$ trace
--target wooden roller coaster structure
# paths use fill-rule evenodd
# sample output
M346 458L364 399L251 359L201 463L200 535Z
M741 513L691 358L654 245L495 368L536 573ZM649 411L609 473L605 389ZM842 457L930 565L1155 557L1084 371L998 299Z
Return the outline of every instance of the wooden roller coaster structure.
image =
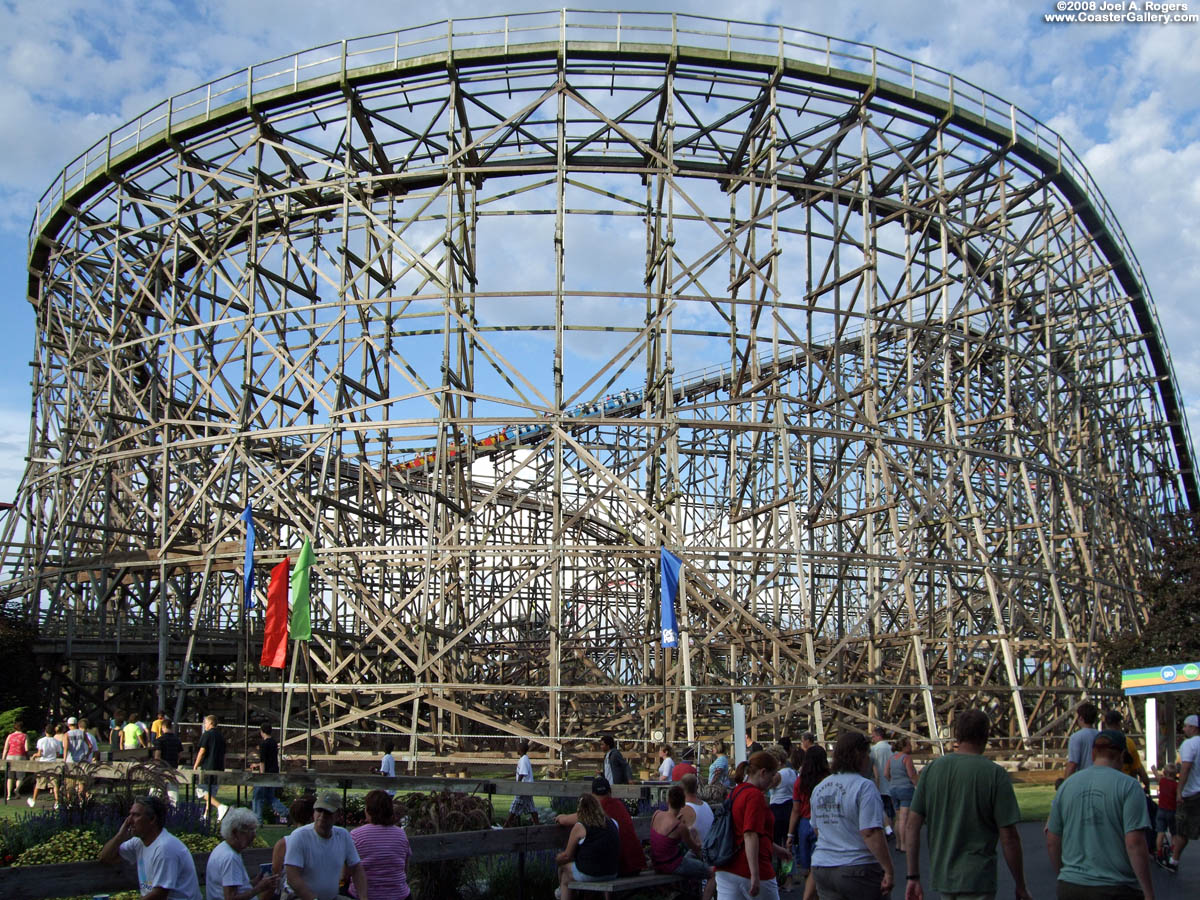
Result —
M752 730L864 728L874 723L936 741L958 708L982 705L1013 749L1062 738L1077 700L1101 684L1096 639L1142 621L1140 586L1163 516L1197 506L1192 452L1167 349L1134 253L1085 168L1055 132L1002 99L947 73L876 48L790 28L659 13L562 11L446 22L331 44L254 66L166 100L73 160L40 201L31 232L29 298L37 313L29 464L5 532L5 596L38 627L37 649L56 704L73 709L166 706L187 718L210 709L307 721L329 749L390 733L414 760L531 735L554 749L601 732L692 740L730 732L732 703L746 703ZM257 666L267 570L308 538L315 548L313 641L283 676ZM679 650L659 646L659 547L684 559ZM241 512L253 505L258 587L245 608Z

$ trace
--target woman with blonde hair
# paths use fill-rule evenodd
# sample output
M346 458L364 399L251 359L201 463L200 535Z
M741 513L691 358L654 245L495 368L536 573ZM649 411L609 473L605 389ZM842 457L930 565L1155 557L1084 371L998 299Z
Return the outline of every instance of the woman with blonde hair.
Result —
M555 898L567 900L572 896L568 885L572 881L606 881L618 878L620 848L618 824L606 815L598 799L593 793L580 796L577 812L577 821L569 833L566 847L556 857L559 873L560 886L555 892Z

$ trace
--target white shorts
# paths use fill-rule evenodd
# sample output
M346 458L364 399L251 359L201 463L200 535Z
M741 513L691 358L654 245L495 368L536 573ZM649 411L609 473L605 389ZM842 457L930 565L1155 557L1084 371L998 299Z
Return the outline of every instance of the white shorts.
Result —
M779 900L779 892L777 880L773 878L768 881L760 881L760 889L755 898L751 898L750 889L751 879L718 869L715 874L717 900Z

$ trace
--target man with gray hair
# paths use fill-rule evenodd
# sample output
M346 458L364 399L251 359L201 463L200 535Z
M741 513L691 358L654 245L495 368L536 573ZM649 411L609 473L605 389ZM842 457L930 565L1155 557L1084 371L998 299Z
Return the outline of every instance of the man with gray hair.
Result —
M101 863L114 864L124 859L137 867L138 890L143 900L202 900L192 856L182 842L165 830L166 806L160 798L148 796L140 798L133 803L129 814L116 834L104 845L99 856Z

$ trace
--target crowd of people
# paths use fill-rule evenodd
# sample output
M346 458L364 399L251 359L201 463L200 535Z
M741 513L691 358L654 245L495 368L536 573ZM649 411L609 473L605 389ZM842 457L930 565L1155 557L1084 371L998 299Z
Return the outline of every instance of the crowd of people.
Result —
M393 799L384 790L372 790L365 797L366 823L349 831L334 824L341 809L341 796L334 791L300 797L289 808L293 830L274 845L270 866L251 877L241 854L254 842L261 821L250 808L233 808L220 820L221 842L208 858L202 895L193 858L182 842L165 829L169 806L158 796L139 797L116 834L101 848L100 861L112 864L124 860L136 866L140 895L160 900L251 900L255 897L291 900L336 900L345 891L358 900L405 900L410 894L406 876L411 852L405 829L397 824Z
M706 881L704 898L775 898L802 880L806 900L890 897L897 879L889 839L905 860L905 900L923 900L926 884L947 898L994 897L998 886L997 864L1002 855L1020 898L1030 897L1018 824L1021 817L1010 775L985 755L991 724L985 712L969 709L954 721L952 750L917 771L911 735L889 740L882 728L840 734L830 759L814 735L806 733L794 748L784 739L768 749L747 737L748 759L732 768L724 740L713 741L707 783L701 788L693 767L668 790L666 805L651 818L648 860L653 871ZM1069 742L1067 775L1053 801L1045 829L1046 852L1056 875L1055 894L1061 898L1154 898L1149 859L1156 845L1168 869L1175 871L1184 848L1200 834L1200 718L1186 717L1178 767L1168 767L1159 780L1158 815L1150 818L1148 796L1151 782L1133 740L1120 730L1121 714L1084 703L1077 709L1079 729ZM714 806L725 801L738 851L719 865L712 865L704 845ZM612 878L618 870L614 861L591 858L583 869L573 864L577 851L569 847L560 858L560 897L570 897L569 882ZM659 780L669 780L679 769L669 745L658 746ZM613 772L614 740L602 738L606 772ZM928 844L930 873L920 871L922 837ZM592 836L581 831L574 837L584 845ZM621 829L611 818L608 824L617 835ZM607 793L608 779L596 778Z
M559 898L570 898L572 883L605 881L650 870L704 884L704 900L777 896L802 881L805 899L889 897L896 881L889 839L906 862L905 900L922 900L926 882L945 897L995 896L998 858L1002 855L1021 899L1027 896L1016 796L1007 772L985 756L991 723L983 711L969 710L956 717L952 750L917 771L911 735L890 742L883 729L841 732L830 757L815 735L806 732L794 746L786 738L767 748L747 738L747 757L732 767L724 740L714 741L705 780L686 753L677 765L671 745L658 745L658 779L672 784L650 822L648 847L644 848L628 810L612 788L633 781L632 769L610 734L600 737L601 769L573 814L557 816L556 823L570 830L559 858ZM1158 778L1158 804L1149 801L1151 781L1133 740L1122 731L1120 714L1080 703L1065 766L1044 827L1058 898L1153 898L1152 861L1176 872L1187 843L1200 838L1200 717L1186 716L1178 766L1168 766ZM406 874L411 849L396 816L392 792L374 789L365 798L367 824L348 832L334 824L342 803L336 793L302 797L285 810L295 829L275 845L271 870L250 878L240 858L267 814L285 813L272 788L255 787L250 810L220 803L215 773L225 768L225 740L214 717L208 716L197 742L191 768L201 774L196 795L216 811L223 841L207 862L206 895L213 900L249 900L254 896L333 900L343 890L360 900L408 897ZM168 804L154 796L139 799L100 857L111 863L123 858L136 865L141 893L182 900L201 897L190 854L165 828ZM98 742L85 723L72 717L60 726L47 725L34 750L42 761L99 759ZM122 746L149 748L168 765L178 766L182 745L169 718L161 714L145 731L132 716L113 732ZM279 748L269 725L259 728L258 759L250 768L265 773L279 772ZM5 758L28 758L32 741L19 722L4 743ZM706 842L716 823L729 829L736 850L716 861ZM515 775L518 782L534 779L528 741L522 741ZM514 799L509 823L534 810L531 795ZM396 767L388 745L376 771L394 777ZM930 873L920 872L922 837L928 844Z

